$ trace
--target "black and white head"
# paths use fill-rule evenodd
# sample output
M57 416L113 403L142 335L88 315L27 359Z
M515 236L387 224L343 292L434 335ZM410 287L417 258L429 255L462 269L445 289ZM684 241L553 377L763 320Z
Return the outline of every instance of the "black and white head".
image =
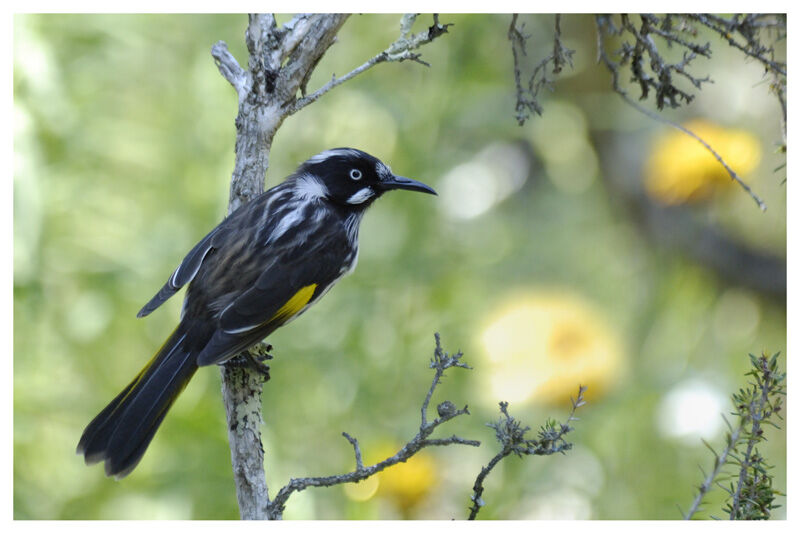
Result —
M297 187L310 197L323 197L336 204L357 209L364 209L385 192L396 189L402 189L437 194L432 188L418 181L393 174L389 166L369 154L353 148L336 148L325 151L310 158L300 166L296 173Z

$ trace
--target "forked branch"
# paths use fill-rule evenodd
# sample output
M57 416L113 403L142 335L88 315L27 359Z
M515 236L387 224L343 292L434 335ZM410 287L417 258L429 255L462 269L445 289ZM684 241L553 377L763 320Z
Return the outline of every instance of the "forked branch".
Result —
M438 417L429 422L427 416L430 400L445 371L452 367L471 368L459 360L464 356L460 351L452 355L445 352L441 347L439 334L435 333L436 348L430 366L434 371L434 377L422 404L420 423L417 434L392 456L370 466L364 466L360 446L357 439L344 432L343 436L349 441L354 450L356 469L347 473L337 475L291 479L287 485L280 489L275 498L268 505L268 515L270 519L281 519L286 502L292 493L311 487L327 487L341 484L358 482L398 463L407 461L422 449L430 446L467 445L476 447L480 445L479 441L466 439L455 435L446 438L430 439L431 434L441 425L459 416L469 414L467 405L458 410L450 401L441 402L437 407Z

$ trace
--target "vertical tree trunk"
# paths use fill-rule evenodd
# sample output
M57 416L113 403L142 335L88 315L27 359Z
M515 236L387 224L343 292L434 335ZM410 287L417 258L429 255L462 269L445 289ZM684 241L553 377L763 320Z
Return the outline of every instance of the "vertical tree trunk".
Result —
M348 15L297 15L282 27L278 27L273 15L251 14L246 34L246 43L250 54L247 72L240 67L223 42L213 45L212 54L222 75L233 85L238 95L238 114L236 120L235 166L231 177L229 214L264 191L264 182L273 138L283 120L295 110L293 106L298 92L305 85L318 61L333 42ZM222 366L221 371L223 400L226 410L232 464L241 519L269 519L269 497L263 464L264 454L261 437L263 376L247 367Z

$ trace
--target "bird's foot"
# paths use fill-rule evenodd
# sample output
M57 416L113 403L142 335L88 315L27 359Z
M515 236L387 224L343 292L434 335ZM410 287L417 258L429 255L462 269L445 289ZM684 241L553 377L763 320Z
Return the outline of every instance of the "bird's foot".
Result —
M270 367L263 362L274 358L269 352L273 349L272 345L260 343L251 348L240 353L226 362L226 364L235 367L248 367L262 376L265 382L270 379Z

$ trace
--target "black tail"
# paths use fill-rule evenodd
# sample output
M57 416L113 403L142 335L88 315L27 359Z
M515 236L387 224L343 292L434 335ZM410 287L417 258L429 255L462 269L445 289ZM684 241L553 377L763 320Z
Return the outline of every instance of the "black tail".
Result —
M105 460L105 471L107 476L124 477L136 467L171 405L189 382L197 369L197 350L191 348L197 340L192 338L191 328L182 321L162 347L132 382L91 421L84 431L77 448L78 454L83 454L88 465Z

